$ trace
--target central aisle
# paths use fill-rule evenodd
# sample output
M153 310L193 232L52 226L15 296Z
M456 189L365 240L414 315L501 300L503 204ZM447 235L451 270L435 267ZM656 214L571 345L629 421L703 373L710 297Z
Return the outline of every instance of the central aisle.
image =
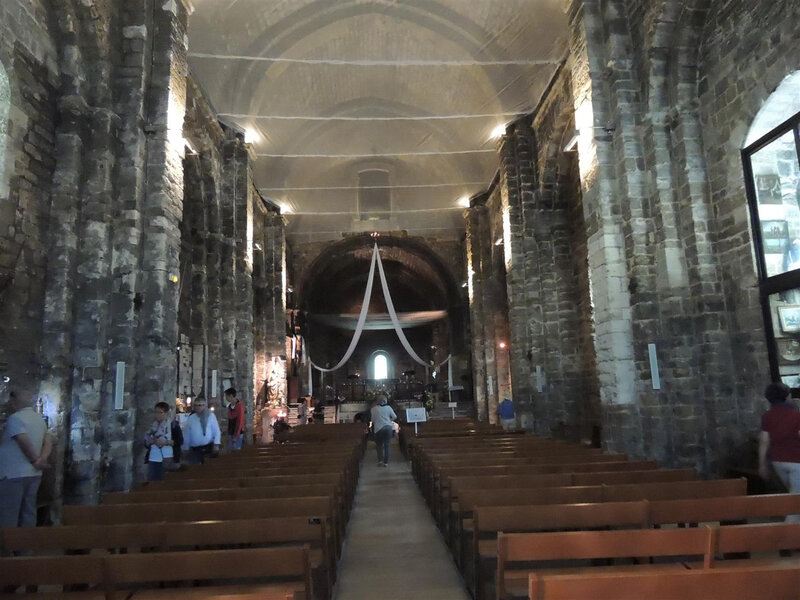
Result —
M403 600L407 599L444 600L469 600L469 596L446 546L411 475L409 464L404 461L395 439L392 443L392 461L388 468L378 467L374 444L368 444L346 537L334 600Z

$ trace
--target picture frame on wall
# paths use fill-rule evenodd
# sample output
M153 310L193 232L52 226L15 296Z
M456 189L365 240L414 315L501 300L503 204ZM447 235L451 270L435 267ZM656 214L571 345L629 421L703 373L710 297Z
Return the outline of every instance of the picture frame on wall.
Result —
M780 175L773 173L771 174L764 174L755 176L757 199L759 204L782 204L782 189Z
M787 333L800 332L800 305L786 305L777 307L780 328L782 332Z
M785 220L761 220L762 243L765 254L784 254L788 248L789 242L789 235L788 222Z

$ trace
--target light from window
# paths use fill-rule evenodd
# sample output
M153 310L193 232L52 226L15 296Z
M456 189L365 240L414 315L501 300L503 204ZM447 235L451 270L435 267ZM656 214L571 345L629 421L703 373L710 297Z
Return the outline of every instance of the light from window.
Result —
M375 356L374 363L374 378L378 380L388 378L388 361L386 356L382 354Z

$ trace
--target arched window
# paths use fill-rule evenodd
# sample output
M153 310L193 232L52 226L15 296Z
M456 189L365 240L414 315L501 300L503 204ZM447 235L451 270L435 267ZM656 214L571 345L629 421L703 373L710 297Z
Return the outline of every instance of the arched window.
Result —
M764 317L771 372L774 381L778 378L792 387L800 387L800 71L788 76L764 104L752 124L742 156L757 260L761 301Z
M8 76L1 62L0 63L0 197L5 196L6 180L6 168L7 158L6 154L8 125L8 120L11 98L11 91Z
M389 362L388 357L385 352L380 352L375 354L373 360L373 379L380 380L389 378Z

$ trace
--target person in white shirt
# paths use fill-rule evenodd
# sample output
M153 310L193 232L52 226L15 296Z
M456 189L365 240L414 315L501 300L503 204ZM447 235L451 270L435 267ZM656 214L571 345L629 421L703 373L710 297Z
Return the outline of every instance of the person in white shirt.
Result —
M10 396L9 407L13 412L8 419L0 439L0 527L36 526L36 497L42 478L42 471L48 467L48 460L52 447L52 441L43 418L32 407L32 401L30 397L11 392Z
M188 461L192 464L203 464L207 456L218 453L221 440L221 433L217 419L214 413L208 410L207 403L203 396L198 396L193 403L193 412L187 420L183 448L188 451Z
M388 404L388 399L386 395L380 394L375 405L371 409L371 418L378 458L378 466L388 467L389 459L390 445L394 428L393 421L397 420L397 416Z

